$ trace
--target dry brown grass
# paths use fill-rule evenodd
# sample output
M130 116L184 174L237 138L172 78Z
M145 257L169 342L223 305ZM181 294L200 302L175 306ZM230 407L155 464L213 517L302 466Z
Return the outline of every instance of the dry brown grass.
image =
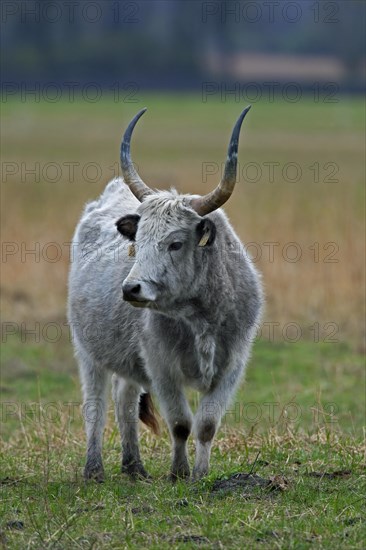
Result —
M337 338L359 343L363 337L364 269L364 221L362 103L342 98L338 104L291 103L258 104L254 106L243 132L240 159L242 163L257 162L264 173L257 183L247 181L241 176L234 196L225 209L244 242L261 246L262 256L257 264L263 275L267 296L266 320L279 323L298 322L305 328L318 321L323 329L325 323L332 322L339 326ZM3 162L24 163L28 169L35 164L77 162L82 166L89 162L100 163L103 177L96 183L83 181L80 168L76 169L75 182L70 182L64 166L60 182L52 183L42 178L36 184L30 175L22 184L19 172L2 184L2 240L30 250L38 243L41 251L39 262L29 255L24 262L19 252L3 261L3 319L14 321L52 319L64 315L69 258L66 243L70 241L83 204L98 195L113 174L110 167L116 164L121 133L131 115L143 105L122 105L111 103L42 105L13 103L5 106L3 120ZM202 162L223 162L231 125L242 105L237 104L201 103L199 97L173 98L148 97L144 102L151 108L136 133L134 155L144 177L158 187L173 185L183 192L204 192L216 184L219 175L210 176L202 183ZM298 182L286 182L280 171L290 161L301 166L302 176ZM303 253L296 264L283 260L282 251L290 241L297 243ZM62 252L60 260L54 263L46 261L42 254L50 241L58 243ZM325 182L324 178L332 170L323 168L326 162L337 164L339 182ZM273 184L268 181L265 162L280 162ZM338 250L334 257L337 263L327 263L326 257L333 249L322 247L334 242ZM320 182L314 182L314 175L310 167L316 162L320 163ZM269 258L268 242L277 243L273 263ZM314 250L308 248L319 242L319 262L314 261Z

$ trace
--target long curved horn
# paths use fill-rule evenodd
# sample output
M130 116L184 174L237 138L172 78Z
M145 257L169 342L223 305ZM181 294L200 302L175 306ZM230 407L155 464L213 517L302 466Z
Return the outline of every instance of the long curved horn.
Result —
M131 191L141 203L148 195L154 193L141 179L133 165L130 154L130 141L135 126L137 122L147 109L144 108L131 120L124 134L121 145L120 156L122 173L125 182L129 187Z
M221 207L230 197L235 187L237 170L237 156L240 131L242 123L251 106L251 104L243 110L234 127L229 145L227 158L223 177L217 188L206 195L198 198L192 199L191 206L199 215L203 216Z

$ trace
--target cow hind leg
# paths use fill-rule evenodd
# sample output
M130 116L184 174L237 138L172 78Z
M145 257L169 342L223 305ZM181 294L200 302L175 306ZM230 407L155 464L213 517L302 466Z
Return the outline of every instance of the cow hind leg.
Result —
M138 438L139 404L141 391L141 387L114 374L112 378L112 394L115 406L115 412L116 420L118 424L122 443L122 472L126 473L133 478L150 478L142 464L140 456Z
M106 371L98 368L88 359L83 358L80 362L80 372L82 384L84 400L83 407L83 415L87 439L87 445L86 462L84 470L84 475L85 479L93 479L98 482L104 481L104 471L102 459L102 441L106 418L107 396L107 386L108 376Z

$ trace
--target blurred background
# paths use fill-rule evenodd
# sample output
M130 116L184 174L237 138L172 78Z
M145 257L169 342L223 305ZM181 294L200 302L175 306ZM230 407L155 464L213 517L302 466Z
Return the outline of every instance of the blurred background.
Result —
M119 171L119 145L125 126L138 110L147 105L148 111L136 130L132 154L143 178L157 188L175 187L182 192L206 193L219 181L232 126L242 109L250 102L253 107L244 124L240 143L238 183L234 195L224 208L263 276L267 300L261 338L288 343L304 341L344 344L357 351L364 350L364 182L365 3L361 1L178 1L14 1L2 1L2 275L3 342L11 345L4 361L17 373L28 368L19 362L19 340L11 347L12 335L26 342L62 342L67 330L65 311L71 236L86 201L94 199ZM59 365L71 360L71 346L60 345Z
M344 91L363 91L365 71L364 37L365 9L364 2L348 0L331 2L300 0L293 2L283 1L227 1L223 0L201 1L190 0L122 1L114 0L96 1L80 0L69 3L63 0L51 1L4 1L2 11L4 56L3 61L4 76L18 85L22 82L47 84L51 81L60 84L73 81L79 85L95 81L106 90L117 81L124 84L134 81L139 88L162 90L196 90L201 88L202 80L213 77L224 78L226 83L238 79L243 85L255 77L257 83L266 81L270 77L276 80L295 80L311 87L316 80L324 83L334 79Z

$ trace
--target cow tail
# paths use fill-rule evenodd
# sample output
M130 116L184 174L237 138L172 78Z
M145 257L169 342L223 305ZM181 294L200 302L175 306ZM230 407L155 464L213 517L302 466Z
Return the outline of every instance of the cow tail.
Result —
M152 399L150 393L144 393L140 395L139 408L139 419L151 429L156 435L160 435L160 428L155 407Z

